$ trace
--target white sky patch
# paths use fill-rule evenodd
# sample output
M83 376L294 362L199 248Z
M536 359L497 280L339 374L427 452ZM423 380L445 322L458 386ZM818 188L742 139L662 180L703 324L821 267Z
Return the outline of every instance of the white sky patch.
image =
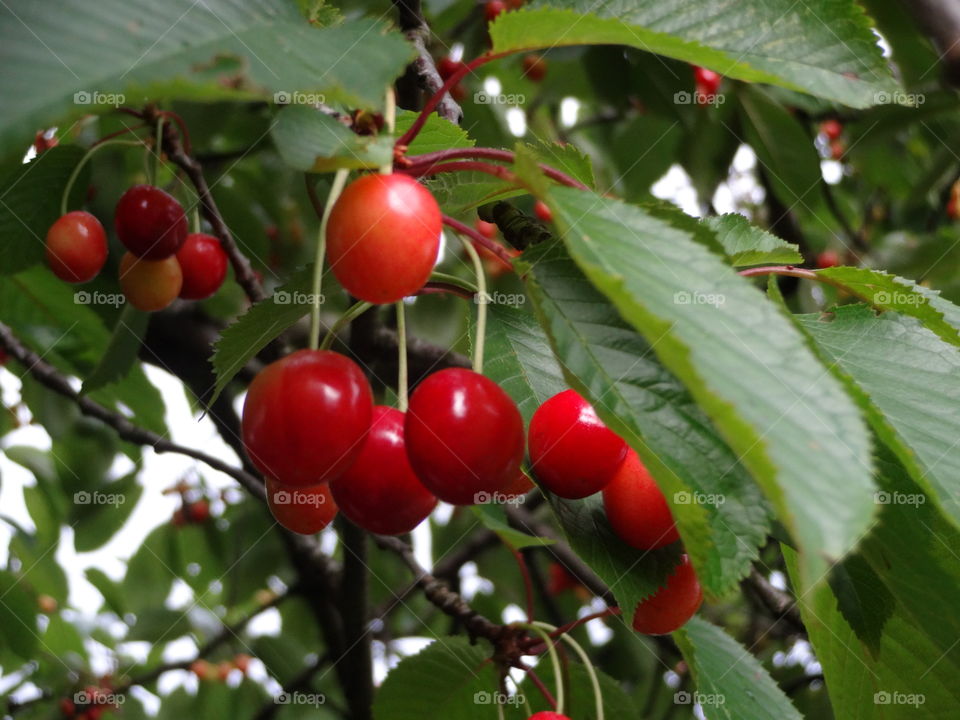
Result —
M497 96L501 94L502 90L502 85L498 78L494 76L487 76L483 82L483 88L485 93L490 96Z
M561 126L569 128L576 124L578 118L581 105L579 100L574 97L564 97L560 104L560 122Z
M519 108L513 107L506 110L505 116L510 133L516 137L521 137L525 135L527 130L526 117L524 111Z
M697 217L701 216L697 195L689 176L679 164L674 164L651 188L651 192L655 197L672 202L688 214Z
M843 179L843 164L833 159L823 159L820 164L822 176L825 182L831 185L836 185Z
M448 54L451 60L455 62L459 62L463 59L464 55L465 48L463 43L457 42L452 45L450 49Z

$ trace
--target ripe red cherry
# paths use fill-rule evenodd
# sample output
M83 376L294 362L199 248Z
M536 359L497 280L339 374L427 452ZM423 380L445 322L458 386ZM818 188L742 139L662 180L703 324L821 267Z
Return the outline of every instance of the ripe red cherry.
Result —
M449 78L466 65L463 61L456 61L448 56L444 56L437 64L437 70L442 79L445 80L449 79Z
M118 201L115 212L115 226L118 237L123 245L136 256L152 260L160 260L174 255L185 242L188 232L187 219L183 208L177 200L159 188L148 185L137 185L128 189Z
M378 534L397 535L411 531L427 517L437 504L437 499L416 476L408 461L404 439L404 413L396 409L383 406L375 406L369 431L360 454L346 472L330 484L334 499L343 514L359 527Z
M242 438L250 461L266 475L285 485L301 487L331 480L343 473L358 456L370 424L372 409L372 393L369 383L356 363L342 355L330 351L300 350L270 364L255 377L248 390L242 415Z
M342 286L355 297L374 303L389 303L397 301L420 290L429 278L437 257L442 226L440 208L432 195L425 187L409 176L398 174L387 175L368 174L351 183L336 202L330 216L327 231L327 254L331 269Z
M120 268L120 285L128 301L136 308L146 312L155 312L163 309L176 299L182 286L182 272L175 257L169 257L162 260L148 260L138 258L128 251L121 259Z
M496 383L482 375L463 368L450 368L431 375L419 384L412 395L405 423L405 437L411 465L425 486L443 501L460 505L474 504L479 493L491 494L499 492L516 478L524 452L523 420L515 403Z
M287 529L300 534L309 535L319 532L329 525L337 514L338 509L330 489L328 483L299 487L284 486L268 476L266 482L266 492L269 509L278 523Z
M547 61L541 55L535 54L528 54L522 59L523 74L533 82L538 83L544 79L547 71Z
M488 0L484 7L484 15L487 22L491 22L502 12L507 9L506 3L501 0Z
M46 236L46 260L53 273L61 280L72 283L82 283L93 279L102 268L106 260L108 252L105 230L97 218L84 211L72 211L58 218L49 229Z
M693 66L693 72L697 91L709 96L716 94L722 80L722 76L714 71L698 66Z
M210 517L210 503L205 499L201 499L187 506L186 513L190 521L196 524L201 524L207 521Z
M816 264L818 268L823 269L833 267L840 264L840 257L837 251L830 249L823 251L816 256Z
M228 263L228 258L218 239L210 235L201 233L194 233L187 236L186 241L175 255L183 273L183 282L179 297L190 300L198 300L210 297L220 288L226 276Z
M627 444L600 420L593 408L579 393L571 389L555 395L542 404L533 415L529 428L528 445L532 466L537 479L550 491L564 498L575 499L586 497L603 489L609 482L623 462L627 452Z
M553 219L552 210L543 202L539 200L535 202L533 209L536 216L543 222L550 223Z
M831 141L836 140L840 137L843 131L843 126L837 119L828 119L823 122L820 127L826 138Z
M603 491L604 506L609 523L615 532L624 542L638 549L650 550L665 546L678 540L679 536L667 501L635 451L628 449L627 456Z
M668 634L683 626L694 614L702 604L703 596L702 589L687 555L683 555L680 564L667 579L666 585L657 590L652 596L638 603L633 617L633 627L637 632L654 635Z
M568 716L551 711L542 711L534 714L527 720L571 720Z

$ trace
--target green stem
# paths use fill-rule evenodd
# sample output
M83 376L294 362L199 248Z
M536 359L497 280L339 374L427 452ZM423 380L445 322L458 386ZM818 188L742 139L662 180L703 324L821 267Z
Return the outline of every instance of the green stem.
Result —
M477 322L473 356L473 370L478 373L483 373L484 349L487 308L487 293L486 280L482 262L470 239L461 236L464 247L472 261L477 281Z
M76 181L83 167L96 151L101 148L113 145L119 145L138 146L143 144L139 141L119 140L110 140L93 145L75 167L68 180L63 193L61 201L61 215L66 214L67 210L69 196Z
M402 299L396 303L396 311L398 346L398 382L397 386L398 396L398 409L405 413L408 408L408 368L405 311L404 302Z
M396 113L396 100L393 88L388 86L385 96L384 123L387 134L391 136L394 134ZM391 155L390 160L380 167L380 173L386 175L393 173L393 159Z
M339 331L353 320L364 312L373 307L372 303L360 301L356 303L346 310L343 314L328 331L324 338L323 342L319 345L319 349L326 350L331 347Z
M593 666L592 662L587 654L580 644L566 633L559 636L568 643L580 658L590 679L594 692L596 707L596 720L604 720L603 696L598 677ZM531 624L550 633L556 632L558 628L547 623L536 621Z
M194 206L192 214L192 233L199 233L201 230L201 221L199 209L199 200Z
M555 645L556 641L549 636L545 630L541 627L544 623L534 622L536 623L519 623L518 626L525 628L538 635L543 639L553 667L555 680L557 691L557 701L556 713L563 715L565 700L563 682L561 671L561 667L558 655ZM602 717L597 720L603 720Z
M429 282L442 282L454 285L475 294L477 291L477 285L452 274L434 271L429 278Z
M320 314L323 268L326 246L326 233L329 217L333 207L342 191L349 173L348 169L340 169L336 173L323 210L318 233L312 288L313 300L310 325L309 344L310 349L318 350L320 334Z
M156 185L161 164L162 142L163 116L157 118L154 150L155 158L152 167L152 175L150 181L151 185Z

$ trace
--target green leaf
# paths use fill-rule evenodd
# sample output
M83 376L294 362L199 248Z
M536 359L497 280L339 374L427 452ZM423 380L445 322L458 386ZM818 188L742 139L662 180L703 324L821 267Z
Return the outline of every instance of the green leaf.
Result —
M589 156L580 149L571 143L563 144L556 144L540 143L536 145L526 144L526 148L534 152L542 162L563 172L589 187L595 187L595 181L592 163Z
M286 283L275 291L272 296L261 301L253 306L235 322L224 330L216 344L211 361L217 378L213 395L209 401L211 405L231 380L255 355L283 332L307 314L311 310L313 265L309 265L293 274Z
M128 610L136 614L157 606L168 594L175 578L176 559L173 553L172 533L176 530L167 522L159 526L151 532L127 563L127 571L121 585Z
M364 169L375 168L391 161L393 154L392 138L385 136L359 136L334 118L309 106L294 105L286 107L279 113L271 131L272 138L285 163L295 169L308 172L328 172L339 169Z
M667 6L653 0L596 4L588 0L551 0L550 6L539 5L534 9L501 14L489 27L494 52L595 44L625 45L711 68L724 75L752 82L765 82L807 92L859 108L890 101L897 88L864 13L852 0L819 3L815 9L785 0L751 0L704 3L697 0L674 0Z
M527 547L540 547L554 544L555 541L549 538L538 537L516 530L508 525L502 508L492 504L472 505L471 510L484 527L496 533L504 543L515 549L521 549Z
M739 267L766 264L797 264L803 261L797 245L785 241L751 224L744 216L735 213L705 218L701 222L715 232L717 239L723 247L732 265Z
M69 177L84 154L84 150L76 146L68 145L51 148L26 164L22 164L19 157L12 160L0 173L0 275L13 274L44 260L45 234L60 214L61 198ZM80 177L72 189L70 207L75 207L86 192L86 183ZM14 73L3 73L7 77Z
M3 646L25 660L33 659L39 638L36 624L37 602L34 596L25 589L21 580L8 571L0 571L0 596L3 600L0 604L0 637Z
M74 494L74 507L73 520L75 549L79 552L88 552L103 546L119 531L133 511L142 494L143 488L137 481L137 472L133 472L111 483L97 487L89 491L81 491Z
M434 113L430 115L417 136L408 148L407 155L411 156L454 148L466 148L475 146L475 142L463 128ZM398 110L395 126L395 133L399 138L412 124L419 114L410 111Z
M521 365L544 367L543 373L552 376L556 366L542 359L549 342L569 384L588 397L606 423L630 442L663 489L707 594L720 597L735 589L757 555L757 547L765 541L771 513L759 489L678 380L657 361L645 340L626 324L608 300L595 289L566 254L561 244L530 248L523 254L520 271L526 273L528 288L545 329L538 334L528 327L522 341L515 344ZM488 363L487 370L498 369L499 356ZM519 396L509 383L504 388ZM636 554L626 556L629 563Z
M684 656L696 683L697 694L683 699L688 703L692 700L699 702L705 715L713 720L768 720L773 717L782 720L801 720L801 715L753 655L719 628L698 617L694 617L682 628L673 635Z
M98 364L85 380L82 389L82 393L88 393L117 381L126 376L137 360L143 336L146 332L149 319L149 315L134 308L131 304L127 303L119 315L105 351Z
M169 0L146 11L123 0L105 0L95 3L67 0L52 14L29 0L12 0L0 10L0 66L18 68L18 73L5 73L0 84L0 96L18 99L9 105L0 124L0 147L25 147L36 130L95 110L173 98L212 100L231 97L310 103L319 101L344 103L349 106L380 107L385 88L401 73L414 52L399 32L388 32L384 23L358 18L333 27L317 29L301 16L294 3L283 0Z
M942 341L916 319L888 312L877 315L866 306L847 306L837 308L825 318L809 315L796 317L801 327L811 335L826 358L862 391L868 418L876 433L896 454L915 480L954 523L960 525L960 422L955 410L960 403L960 351Z
M187 613L188 612L168 609L163 607L151 607L138 613L136 620L125 639L132 641L145 641L153 643L169 642L190 632L191 628Z
M801 549L805 582L819 581L825 562L842 557L853 547L873 516L870 442L861 414L838 380L832 378L807 345L807 340L774 303L686 232L621 202L565 187L552 188L547 200L573 259L627 321L644 335L663 364L684 384L769 497L779 517Z
M120 584L114 581L101 570L95 567L89 567L83 572L86 578L101 594L104 598L106 607L111 610L122 618L128 611L122 589Z

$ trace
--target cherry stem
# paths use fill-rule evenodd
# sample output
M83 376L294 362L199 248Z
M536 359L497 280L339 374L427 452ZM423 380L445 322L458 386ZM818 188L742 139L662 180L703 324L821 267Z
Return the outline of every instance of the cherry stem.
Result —
M402 299L396 303L398 363L398 379L397 383L398 401L398 409L405 413L408 408L408 370L406 329L404 301Z
M432 281L425 284L422 289L415 294L418 295L445 294L454 295L469 300L475 300L475 291L467 289L458 284L442 282Z
M531 681L544 697L547 702L553 711L557 709L557 702L546 686L536 673L532 667L522 666Z
M192 232L197 233L201 231L200 205L199 200L194 207L192 213Z
M91 147L95 147L105 143L112 139L126 134L135 132L148 126L145 122L137 125L129 127L125 127L122 129L108 134L102 137L91 145Z
M596 720L604 720L603 697L599 681L592 663L589 657L581 645L566 633L559 636L568 643L581 660L590 679L594 692L596 707ZM551 633L556 633L558 628L547 623L541 622L533 622L532 625L545 630Z
M740 275L746 277L760 276L765 275L772 274L802 278L818 281L826 280L812 270L787 265L785 266L769 266L750 268L739 271Z
M392 135L395 129L396 107L396 98L393 88L388 86L385 96L384 123L388 134ZM392 155L389 161L380 167L380 173L386 175L390 175L393 171Z
M511 546L510 549L516 560L523 580L525 590L527 620L530 624L534 622L534 607L533 586L528 566L522 553Z
M408 129L395 143L395 147L399 149L405 149L417 136L431 114L439 104L443 97L469 73L476 68L488 62L505 56L510 53L503 53L495 54L487 53L462 66L456 70L432 96L428 99L420 113Z
M336 173L324 207L318 232L316 252L314 266L312 292L313 292L311 314L309 341L309 348L315 350L319 348L320 325L320 309L322 302L321 292L322 286L323 267L326 248L326 234L329 217L335 203L342 191L350 171L340 168Z
M154 151L155 157L152 166L150 184L156 185L162 163L161 157L162 151L162 142L164 117L159 115L156 123Z
M192 154L192 147L189 133L185 122L177 113L170 111L159 111L158 115L162 117L168 118L174 121L178 127L183 141L184 150L188 155Z
M462 235L466 235L477 244L496 256L509 270L513 270L512 259L507 249L483 235L474 229L455 219L446 215L442 215L442 222L446 225Z
M469 297L472 297L477 291L476 285L455 275L442 272L434 271L430 277L430 283L438 283L452 285L469 292Z
M487 294L486 279L481 259L472 243L467 237L461 236L464 247L473 264L477 280L477 321L473 355L473 370L479 374L482 373L483 368L487 307Z
M421 166L429 167L444 161L459 159L485 159L511 163L515 162L515 153L509 150L482 148L455 148L403 158L403 164L406 168L418 171ZM583 190L590 190L587 186L574 178L544 163L540 163L539 167L547 177L561 184Z
M514 173L505 167L475 160L461 160L434 164L427 166L415 166L403 168L402 172L415 177L427 177L448 172L474 171L488 174L511 183L517 184L517 179Z
M91 146L83 157L74 168L65 186L61 201L61 215L67 214L68 200L73 187L83 167L92 156L96 152L102 148L114 145L141 146L145 143L141 141L123 140L105 140Z
M560 714L564 713L564 689L560 663L556 647L556 644L560 641L552 639L542 627L542 623L530 622L532 623L518 624L518 626L526 629L540 636L544 641L553 666L555 681L557 689L556 712Z
M552 638L561 635L566 634L580 626L592 620L620 615L620 607L610 607L601 611L583 617L559 627L555 631L551 633Z
M373 307L372 303L361 301L349 307L333 325L328 331L319 347L322 350L326 350L331 347L339 331L351 322L357 317Z

